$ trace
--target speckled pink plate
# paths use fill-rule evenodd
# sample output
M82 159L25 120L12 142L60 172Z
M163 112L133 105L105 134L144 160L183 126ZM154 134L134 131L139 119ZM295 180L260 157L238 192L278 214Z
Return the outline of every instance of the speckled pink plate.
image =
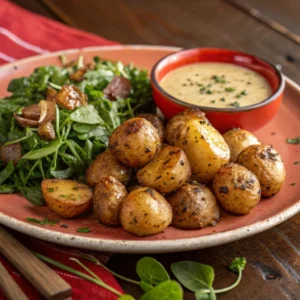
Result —
M12 195L0 195L0 223L31 236L55 243L94 250L129 253L154 253L183 251L208 247L223 244L250 236L268 229L286 220L300 211L300 164L293 163L300 160L300 145L290 145L285 142L287 137L295 137L300 135L300 87L286 77L286 87L283 103L277 116L266 127L255 133L264 144L272 144L279 151L285 162L287 173L286 183L280 193L270 199L262 199L258 206L247 216L234 216L224 213L217 226L197 230L183 231L170 226L163 233L148 237L140 238L126 232L121 228L110 228L100 225L92 215L87 215L71 220L63 220L53 213L46 207L34 207L22 197L16 194ZM55 64L59 64L59 55L66 54L68 59L76 59L81 53L87 61L98 55L106 59L119 60L125 63L132 62L138 66L150 69L158 59L172 52L179 50L178 48L149 46L115 46L111 47L100 47L66 51L44 55L26 59L0 67L0 96L5 96L8 83L13 78L28 75L38 66ZM61 220L54 226L41 226L26 222L27 217L42 219L47 218ZM89 227L92 232L85 234L75 232L78 227ZM59 227L61 223L68 224L68 228Z

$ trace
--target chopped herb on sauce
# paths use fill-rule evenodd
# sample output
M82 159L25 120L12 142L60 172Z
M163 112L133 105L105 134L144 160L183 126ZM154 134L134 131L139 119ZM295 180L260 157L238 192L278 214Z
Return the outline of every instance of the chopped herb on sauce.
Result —
M214 93L210 90L208 90L207 89L206 94L212 94Z
M296 183L294 182L289 185L293 186L297 184Z
M47 188L47 191L51 193L54 192L54 188Z
M215 75L211 78L217 83L226 83L226 81L224 77L225 76L221 76Z
M235 90L235 88L230 87L226 87L225 90L227 92L234 92Z
M287 138L286 141L288 144L300 144L300 137L297 137L293 138Z
M215 100L211 100L211 103L215 103L216 101Z
M48 225L53 226L58 222L60 221L58 220L50 220L47 218L46 218L42 220L34 218L28 218L30 217L26 218L27 221L33 223L35 223L41 225Z
M230 106L236 107L240 107L240 103L236 102L232 102L234 103L230 103Z
M225 102L225 98L223 97L219 99L221 100L219 101Z
M82 233L87 233L91 232L91 231L89 227L85 227L83 228L79 228L75 231L77 232Z

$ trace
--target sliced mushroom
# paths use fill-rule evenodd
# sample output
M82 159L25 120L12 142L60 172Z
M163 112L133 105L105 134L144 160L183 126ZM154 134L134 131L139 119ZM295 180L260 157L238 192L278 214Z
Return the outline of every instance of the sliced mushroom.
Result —
M40 118L40 108L38 104L34 104L23 108L22 111L22 117L26 118L24 119L37 120L37 122Z
M44 123L40 125L39 125L38 129L38 133L40 137L44 140L50 141L55 139L56 136L54 128L51 122L46 122L48 123Z
M38 124L40 124L38 120L33 120L25 118L22 118L24 117L17 115L15 112L13 116L14 117L20 126L24 128L29 127L36 127L40 125Z
M59 104L63 107L69 110L73 110L74 108L82 106L87 104L87 95L82 92L79 88L74 85L70 84L72 85L64 85L59 91L56 96L56 100L58 104Z

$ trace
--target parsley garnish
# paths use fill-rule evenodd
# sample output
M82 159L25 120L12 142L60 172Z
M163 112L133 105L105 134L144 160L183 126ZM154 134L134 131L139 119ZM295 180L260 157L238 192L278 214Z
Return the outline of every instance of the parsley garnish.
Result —
M225 90L227 92L231 92L235 91L235 88L230 87L226 87Z
M225 76L221 76L215 75L212 77L213 81L214 79L216 83L226 83L226 81L224 77Z
M296 137L294 138L287 138L286 141L287 143L292 144L300 144L300 137Z
M230 103L230 106L236 107L240 107L240 103L236 102L232 102L234 103Z
M89 227L86 227L82 228L78 228L76 231L80 233L87 233L91 232L90 228Z
M47 191L50 192L54 192L54 188L47 188Z
M27 221L33 223L35 223L41 225L48 225L53 226L58 222L60 221L58 220L50 220L47 218L43 219L45 220L41 220L34 218L28 218L30 217L26 218Z

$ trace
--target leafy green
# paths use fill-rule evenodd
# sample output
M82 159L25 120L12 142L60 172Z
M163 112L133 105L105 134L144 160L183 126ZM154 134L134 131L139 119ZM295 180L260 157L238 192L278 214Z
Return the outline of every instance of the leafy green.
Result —
M140 299L141 300L172 300L182 300L183 298L183 291L179 283L175 281L171 280L168 280L161 283L149 291L144 294Z
M170 279L169 275L165 269L162 264L155 259L150 257L144 257L137 262L136 271L141 281L142 281L152 286L158 285L160 283Z
M300 144L300 137L296 137L294 138L287 138L286 141L287 143L292 144Z
M153 287L153 286L143 281L139 281L141 282L139 284L142 289L146 292L150 291Z
M10 176L13 172L14 170L14 166L11 160L7 165L0 173L0 184L1 184L6 181L6 179L10 177Z
M120 300L135 300L135 298L128 294L125 294L121 296L117 299Z
M210 292L207 293L206 290L196 290L195 295L196 300L216 300L216 296L215 292L213 288L210 288Z
M109 137L114 129L127 119L140 113L153 111L155 107L152 98L150 82L146 72L131 65L125 66L121 63L106 61L99 58L95 59L95 65L84 74L84 80L79 83L70 79L70 73L77 70L84 63L80 57L77 66L69 67L48 66L37 68L30 76L13 79L8 86L8 91L12 93L9 97L0 99L0 144L7 144L20 143L22 147L23 158L16 164L13 171L10 166L5 170L0 164L0 193L9 193L16 191L21 192L33 205L41 205L45 204L40 187L40 182L45 178L69 178L84 181L86 169L94 158L107 147ZM77 108L72 111L56 106L56 115L55 126L56 140L48 142L41 139L36 128L20 128L13 117L14 113L21 114L22 108L37 103L41 100L46 98L48 86L59 89L66 84L74 84L88 96L88 105ZM132 87L130 93L126 99L119 98L112 102L106 98L103 91L114 77L120 75L129 79Z
M172 272L182 285L183 285L188 289L194 292L199 289L211 289L214 278L214 269L210 266L190 261L182 261L171 264L171 268Z
M80 233L87 233L91 232L90 228L86 227L82 227L84 228L78 228L76 231Z

